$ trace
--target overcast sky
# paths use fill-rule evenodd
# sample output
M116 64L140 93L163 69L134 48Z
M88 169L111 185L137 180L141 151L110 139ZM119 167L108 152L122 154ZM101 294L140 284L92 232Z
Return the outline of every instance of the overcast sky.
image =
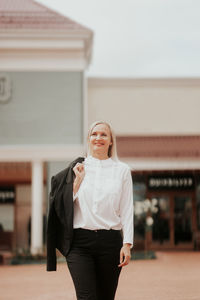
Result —
M90 28L95 32L94 41L92 62L87 72L88 76L115 77L200 77L200 0L36 0L57 11Z

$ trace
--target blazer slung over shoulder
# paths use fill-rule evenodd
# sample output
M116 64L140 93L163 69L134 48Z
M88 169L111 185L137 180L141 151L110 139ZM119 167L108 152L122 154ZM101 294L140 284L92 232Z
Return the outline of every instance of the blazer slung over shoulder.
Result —
M62 255L66 257L70 249L72 241L73 235L73 183L74 175L73 168L77 162L81 163L84 159L83 157L79 157L71 163L68 167L61 171L51 178L51 190L49 196L49 208L47 226L47 271L56 271L56 248L60 251Z

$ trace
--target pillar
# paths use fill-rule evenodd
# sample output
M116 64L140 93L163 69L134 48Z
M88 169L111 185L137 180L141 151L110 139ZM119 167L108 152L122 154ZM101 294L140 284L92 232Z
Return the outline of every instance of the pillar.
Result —
M33 255L42 254L43 250L43 165L42 161L36 161L32 162L32 201L31 222L31 254Z

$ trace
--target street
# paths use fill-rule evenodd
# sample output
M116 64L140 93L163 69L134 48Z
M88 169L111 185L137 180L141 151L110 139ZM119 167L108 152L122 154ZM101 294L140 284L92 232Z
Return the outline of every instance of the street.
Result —
M122 271L116 296L116 300L200 300L200 252L156 252L157 259L151 260L139 260L131 261L129 265L125 267ZM68 271L66 263L58 263L56 272L46 272L46 265L42 264L40 265L0 266L0 300L74 300L76 299L72 281Z

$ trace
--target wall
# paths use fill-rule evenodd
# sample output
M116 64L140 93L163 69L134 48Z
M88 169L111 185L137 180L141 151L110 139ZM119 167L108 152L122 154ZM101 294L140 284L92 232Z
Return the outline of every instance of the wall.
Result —
M89 124L96 120L105 120L110 121L114 128L117 135L155 135L159 134L164 135L170 134L174 135L191 134L200 134L200 128L199 114L200 108L200 79L123 79L113 79L89 78L88 83L88 92Z
M82 142L83 131L82 100L82 72L8 72L3 74L8 75L11 81L12 94L10 100L6 103L0 103L0 144L6 144L8 145L17 144L78 144Z
M20 251L29 250L29 224L31 213L31 186L27 184L19 184L21 185L16 185L16 205L15 210L16 238L16 246L19 252ZM43 213L45 216L46 212L46 187L44 184L43 193Z

